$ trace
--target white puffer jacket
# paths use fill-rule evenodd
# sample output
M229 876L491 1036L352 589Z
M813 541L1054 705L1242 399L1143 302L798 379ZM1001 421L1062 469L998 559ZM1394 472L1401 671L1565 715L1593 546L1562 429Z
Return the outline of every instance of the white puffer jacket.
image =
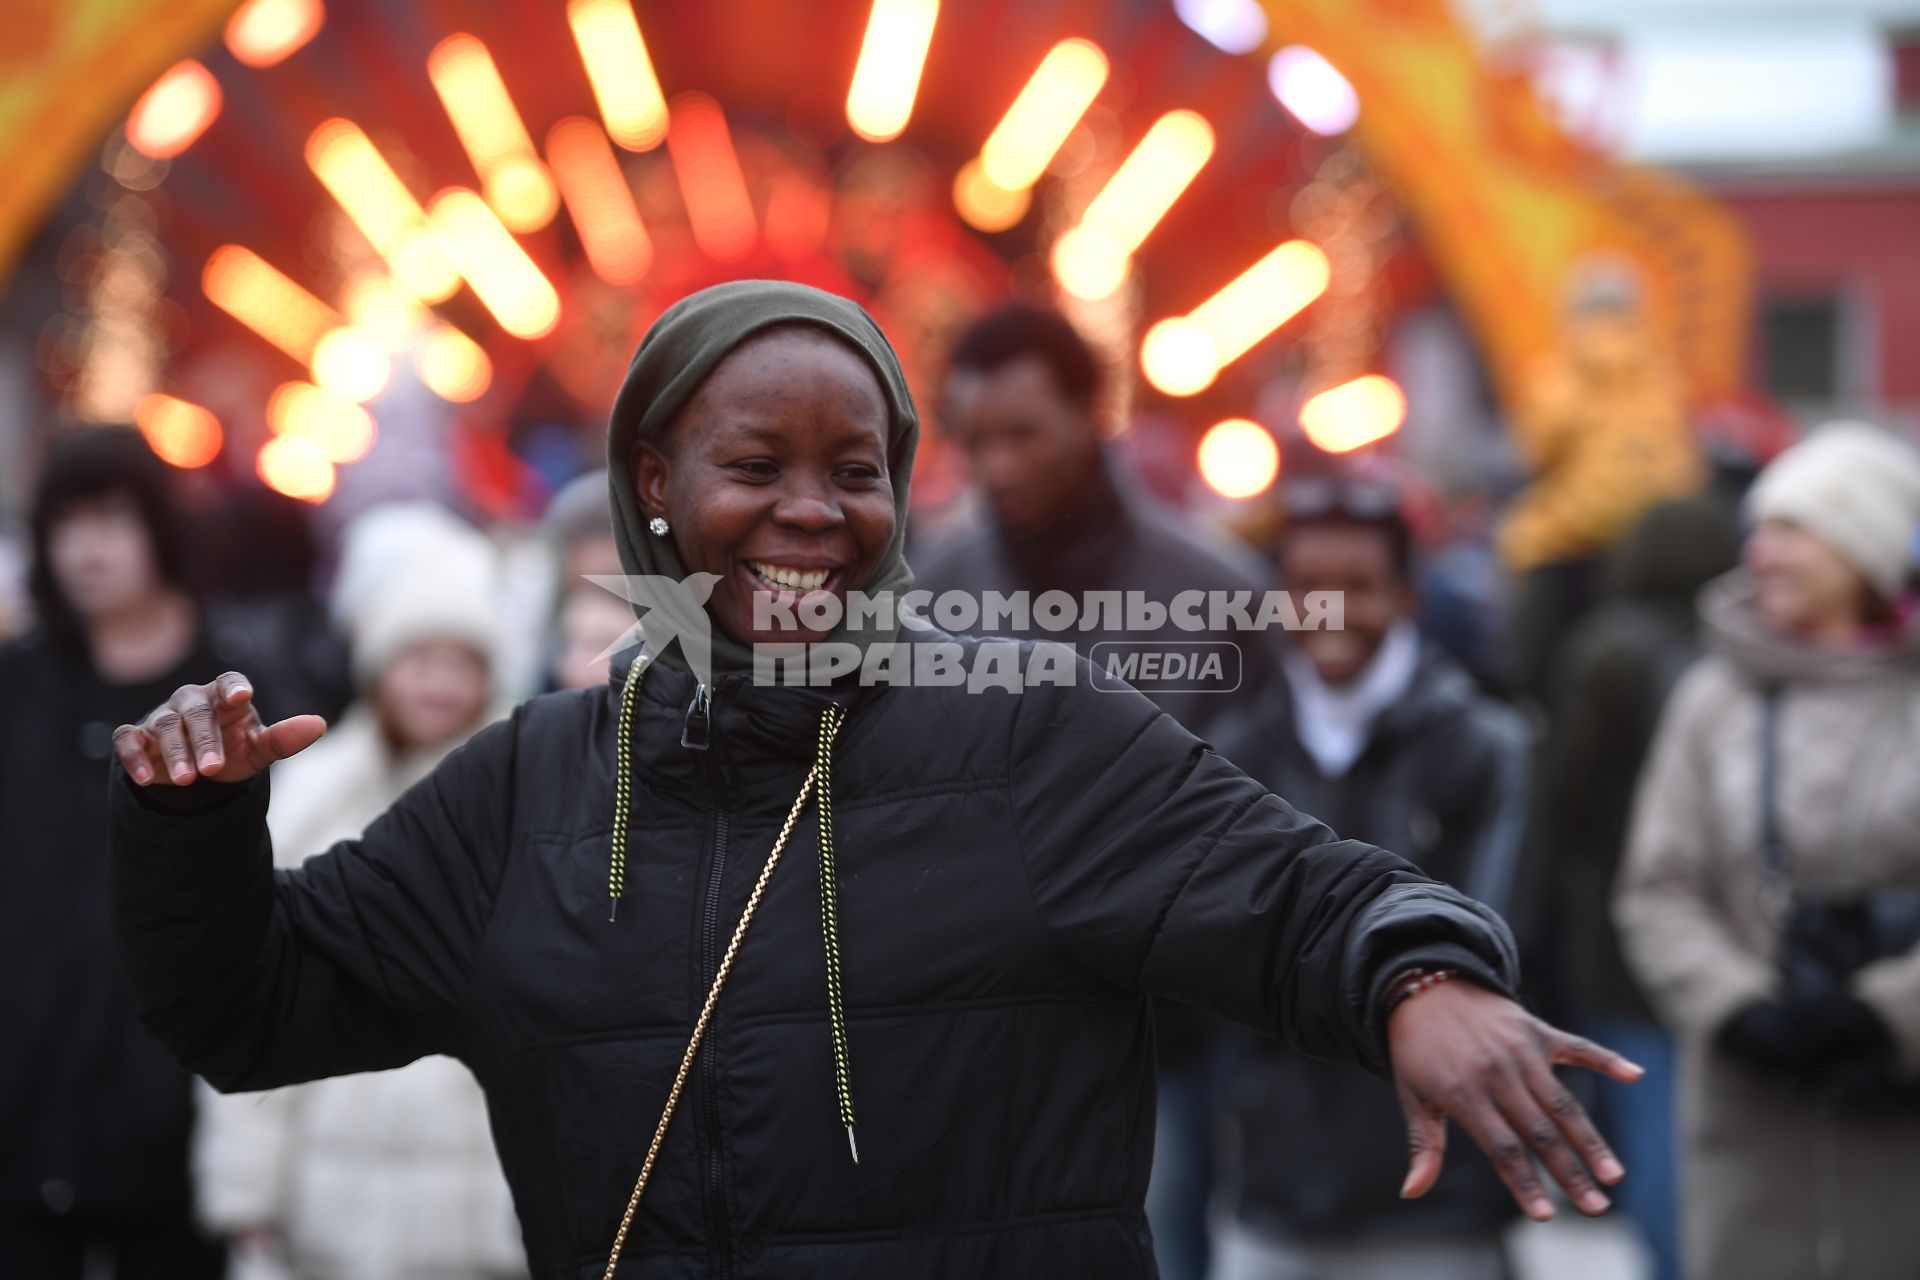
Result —
M518 1224L492 1142L483 1095L466 1066L450 1058L432 1056L398 1070L336 1078L262 1094L221 1096L204 1089L194 1155L200 1214L209 1228L226 1234L256 1226L270 1226L279 1235L285 1264L299 1280L486 1280L527 1275ZM363 829L412 783L427 774L445 751L396 758L385 746L371 712L357 706L312 749L274 768L270 824L277 863L290 866Z

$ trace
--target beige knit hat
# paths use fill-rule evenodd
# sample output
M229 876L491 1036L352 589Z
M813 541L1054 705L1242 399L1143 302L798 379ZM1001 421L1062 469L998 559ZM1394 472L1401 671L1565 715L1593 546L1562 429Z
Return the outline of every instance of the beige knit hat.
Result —
M1820 537L1859 571L1884 600L1899 597L1915 564L1916 535L1920 535L1920 450L1884 430L1854 422L1836 422L1819 429L1778 456L1759 476L1746 500L1747 515L1754 520L1774 518L1792 521Z
M484 534L438 508L395 507L366 513L348 529L333 606L348 633L356 682L368 687L405 648L426 640L452 640L467 644L492 661L500 638L497 614L500 600L499 568L494 547Z

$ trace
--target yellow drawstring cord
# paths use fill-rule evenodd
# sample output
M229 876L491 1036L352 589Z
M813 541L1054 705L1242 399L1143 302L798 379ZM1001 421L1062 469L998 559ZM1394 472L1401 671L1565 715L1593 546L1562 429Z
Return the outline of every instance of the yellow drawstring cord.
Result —
M819 779L816 795L819 824L820 875L822 926L825 953L836 1098L839 1118L846 1130L852 1162L859 1163L855 1133L837 921L836 874L832 834L831 795L832 744L846 713L836 704L822 711L816 763Z
M811 794L826 782L826 762L830 761L832 742L844 721L845 713L836 705L823 712L821 754L804 779L733 932L696 1021L634 1187L619 1224L602 1280L613 1280L632 1224L693 1062L747 930L799 816ZM844 1105L851 1140L851 1116L850 1095ZM836 1053L841 1080L845 1080L844 1057Z

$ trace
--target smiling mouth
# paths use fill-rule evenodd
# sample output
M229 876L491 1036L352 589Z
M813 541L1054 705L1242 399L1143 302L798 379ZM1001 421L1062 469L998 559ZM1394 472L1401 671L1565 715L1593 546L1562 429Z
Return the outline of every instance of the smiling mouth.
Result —
M807 595L824 589L840 575L838 569L820 568L803 568L753 560L748 560L746 565L751 575L767 589L777 594Z

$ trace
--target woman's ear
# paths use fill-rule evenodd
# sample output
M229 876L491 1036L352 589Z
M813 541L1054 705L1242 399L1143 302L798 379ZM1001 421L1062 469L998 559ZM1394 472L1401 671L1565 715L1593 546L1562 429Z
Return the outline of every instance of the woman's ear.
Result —
M632 481L642 509L649 517L666 515L670 488L670 462L666 455L649 443L641 442L636 444L631 456Z

